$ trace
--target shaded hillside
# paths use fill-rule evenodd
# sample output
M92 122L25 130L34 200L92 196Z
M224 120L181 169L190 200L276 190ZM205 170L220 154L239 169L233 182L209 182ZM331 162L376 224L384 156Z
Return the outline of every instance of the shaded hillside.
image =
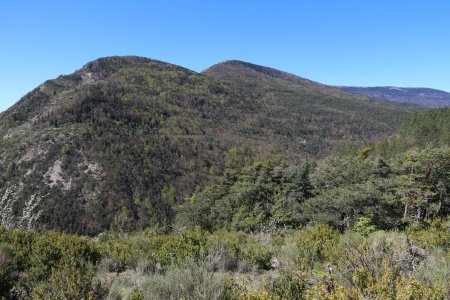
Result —
M368 96L387 101L390 101L398 103L407 103L419 105L425 107L435 108L437 107L450 106L450 93L441 90L425 88L413 88L391 87L358 87L344 86L339 88L345 91Z
M337 89L318 84L272 69L236 62L217 65L205 72L206 76L174 65L139 57L109 57L91 62L75 73L46 82L25 96L14 106L0 115L0 189L2 202L1 221L3 226L43 227L87 234L92 234L117 226L126 219L130 230L146 228L151 225L171 226L173 218L173 207L191 195L193 191L215 181L226 166L240 165L256 157L264 157L274 153L281 153L287 158L298 160L323 156L331 152L334 146L347 142L376 140L392 132L407 108L345 93ZM227 69L231 73L220 73Z

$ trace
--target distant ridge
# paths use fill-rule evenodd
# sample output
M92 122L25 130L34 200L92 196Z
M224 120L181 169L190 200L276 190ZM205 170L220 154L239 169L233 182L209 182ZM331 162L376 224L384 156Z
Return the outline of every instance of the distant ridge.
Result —
M382 87L366 87L344 86L337 87L347 92L364 95L387 101L390 101L398 103L406 103L419 105L423 107L434 108L450 106L450 93L440 90L428 88L409 88L388 86Z

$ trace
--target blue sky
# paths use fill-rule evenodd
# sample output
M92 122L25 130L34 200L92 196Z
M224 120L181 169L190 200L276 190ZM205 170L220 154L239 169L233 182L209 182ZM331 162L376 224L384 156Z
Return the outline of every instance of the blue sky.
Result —
M115 55L139 55L173 63L198 71L223 60L238 59L284 70L326 84L370 86L384 85L432 87L450 91L450 0L421 0L287 1L195 1L158 0L148 1L83 0L71 1L15 1L0 1L0 111L9 107L29 91L48 79L71 73L89 61L99 57Z

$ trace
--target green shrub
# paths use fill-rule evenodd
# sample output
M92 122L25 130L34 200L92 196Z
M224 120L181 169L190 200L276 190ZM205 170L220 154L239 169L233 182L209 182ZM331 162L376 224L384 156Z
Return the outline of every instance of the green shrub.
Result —
M48 281L39 283L32 292L33 299L53 299L57 300L72 299L92 299L94 295L94 291L92 289L92 281L94 273L94 267L90 264L74 264L63 262L62 263L54 267Z
M309 270L313 269L316 263L321 263L328 259L329 259L329 253L335 248L337 239L338 239L339 235L338 231L327 225L317 225L313 227L299 230L297 244L300 255L298 259L300 269Z
M273 252L266 246L259 245L255 243L251 243L253 244L248 245L247 252L246 250L245 256L247 260L250 264L254 265L261 269L270 269L270 261L273 256Z
M9 244L2 242L4 243L0 243L0 296L4 296L8 294L9 289L13 286L13 279L11 276L11 272L13 271L13 267L14 251L13 247Z
M428 223L413 223L407 227L406 232L409 238L420 246L426 248L442 248L450 257L450 217L448 217L447 220L443 219L436 219Z
M282 274L275 278L271 285L267 288L273 298L277 299L281 299L300 300L305 299L305 292L307 288L307 284L305 278L297 273L293 271L282 273Z
M209 273L203 265L198 265L194 263L188 263L185 268L170 268L163 276L157 275L150 277L144 289L144 299L199 299L220 299L224 283L223 278L220 274Z
M125 273L114 280L109 292L108 299L150 299L154 300L179 299L220 299L227 281L221 274L208 272L204 264L200 264L190 261L183 267L172 266L167 268L164 274L149 274L144 276L131 272Z
M371 233L375 231L376 231L376 226L373 225L372 222L371 218L367 217L360 217L357 221L353 227L353 230L358 233L364 236L368 236Z

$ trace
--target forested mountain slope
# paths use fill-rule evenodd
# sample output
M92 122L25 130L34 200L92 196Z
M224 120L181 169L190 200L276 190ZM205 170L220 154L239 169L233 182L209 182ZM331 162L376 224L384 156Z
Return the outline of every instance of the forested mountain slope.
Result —
M343 141L374 142L394 132L397 123L403 115L404 110L417 110L417 107L394 104L389 102L377 101L367 97L344 92L334 87L321 84L281 71L244 62L232 60L215 65L202 72L208 76L230 85L237 90L243 90L249 93L263 104L263 109L254 121L254 128L269 126L268 121L286 130L286 135L292 135L303 145L302 150L316 157L322 157L330 153L330 149Z
M412 108L371 100L363 96L353 95L282 72L241 62L230 62L214 66L201 74L173 65L141 57L109 57L90 62L75 73L46 82L25 96L15 105L0 115L0 192L2 196L2 225L8 227L20 226L53 229L86 234L94 234L113 227L118 218L125 215L131 218L130 229L141 229L151 225L171 226L173 219L173 207L197 189L216 181L226 167L231 167L276 153L297 161L324 156L331 152L334 146L349 142L375 141L393 132L398 121Z

